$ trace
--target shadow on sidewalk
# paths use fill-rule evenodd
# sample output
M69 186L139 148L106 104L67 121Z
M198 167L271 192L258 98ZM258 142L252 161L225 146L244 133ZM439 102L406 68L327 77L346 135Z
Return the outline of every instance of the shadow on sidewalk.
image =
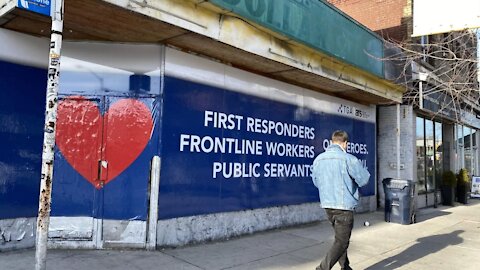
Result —
M438 208L432 208L433 210L428 209L423 211L417 212L417 218L416 223L423 222L433 218L449 215L451 214L450 212L446 212L441 210L438 210Z
M394 256L385 259L365 269L368 270L391 270L396 269L404 265L422 258L423 257L428 255L439 251L451 245L457 245L462 243L463 239L458 235L464 232L464 230L457 230L450 233L430 236L417 239L417 243L398 254Z

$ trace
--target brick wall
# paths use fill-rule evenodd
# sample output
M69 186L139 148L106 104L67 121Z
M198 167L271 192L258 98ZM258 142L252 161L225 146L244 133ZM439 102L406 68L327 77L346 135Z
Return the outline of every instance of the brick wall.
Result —
M393 178L397 177L396 161L397 161L396 137L397 119L397 108L395 104L392 106L382 106L378 107L378 118L377 123L378 127L377 146L377 152L378 180L377 187L380 206L383 208L385 199L382 180L389 177ZM400 178L416 181L416 153L415 144L416 116L412 106L402 105L400 108L400 149Z
M412 9L411 0L328 0L328 2L332 4L365 26L381 35L386 39L392 39L398 41L402 41L408 38L412 32Z

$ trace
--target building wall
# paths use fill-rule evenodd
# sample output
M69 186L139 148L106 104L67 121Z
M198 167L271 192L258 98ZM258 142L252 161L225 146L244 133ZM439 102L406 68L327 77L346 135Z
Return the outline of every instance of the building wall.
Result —
M20 249L29 248L34 247L35 243L36 225L36 217L22 217L20 218L4 219L0 218L0 252L2 251Z
M379 205L384 208L385 196L382 181L386 178L397 178L397 148L396 144L397 136L397 107L395 106L384 106L378 107L378 115L377 119L378 131L377 141L378 147L377 159L378 165L378 191ZM402 105L400 108L400 178L416 181L416 166L415 131L416 117L412 106Z
M350 0L328 0L328 2L332 4L356 20L370 29L378 33L386 39L392 39L398 41L402 41L409 37L408 33L411 33L412 21L412 15L411 0L382 0L378 1Z
M218 136L214 129L203 125L203 112L205 108L226 113L236 113L244 118L251 116L288 122L304 123L315 127L315 138L313 142L316 154L322 152L322 147L317 144L328 141L332 130L340 128L349 130L352 142L368 142L369 156L367 164L372 173L371 183L367 189L363 189L361 201L357 211L364 212L376 209L375 178L370 162L375 163L374 143L368 137L375 137L373 128L368 128L367 133L359 134L356 130L353 119L339 118L331 118L330 114L338 115L349 114L350 110L340 105L357 106L355 110L367 108L333 98L261 77L200 58L167 48L166 59L165 105L163 137L170 138L170 146L164 146L162 154L162 169L160 195L160 219L157 232L158 245L178 246L188 243L219 239L237 235L313 221L325 218L323 210L319 209L317 189L312 188L310 177L266 177L260 174L257 178L227 177L218 174L211 180L212 161L219 160L230 161L234 160L246 164L253 162L263 164L282 162L293 164L299 163L297 159L281 158L264 153L254 157L248 154L240 156L240 159L229 153L218 154L198 153L194 156L184 152L180 153L176 142L179 133L190 134L208 134ZM261 134L255 137L265 143L273 141L289 141L289 138L278 139L274 134ZM216 190L220 186L218 199L212 200L206 196L208 190ZM234 135L246 139L253 137L241 127ZM194 190L187 186L179 186L180 190L176 190L172 183L189 183L198 187ZM204 102L198 103L185 97L201 95ZM317 118L315 110L321 110L325 112L321 118ZM199 211L204 214L192 216L184 213ZM184 162L188 163L190 171L182 170ZM192 119L187 126L181 126L185 119ZM181 175L173 173L172 169L184 171ZM189 194L191 199L197 202L193 205L188 203ZM174 127L172 121L172 114L177 115ZM307 158L304 164L311 164L313 159ZM225 75L211 77L212 73ZM230 132L225 130L224 135L229 136ZM162 197L163 184L166 188ZM172 203L176 208L169 207ZM184 107L186 101L189 107ZM202 93L195 91L202 89Z
M19 248L32 247L34 243L35 222L38 210L38 202L40 186L41 155L42 151L45 94L47 71L42 68L4 61L3 54L10 54L3 49L0 54L0 145L0 250L6 250ZM0 32L0 38L2 45L8 48L9 44L12 40L4 38ZM30 57L31 50L25 50L25 57ZM44 48L48 53L48 43L38 48Z
M375 176L376 172L376 108L333 97L263 77L216 62L157 45L139 45L74 42L64 42L63 50L57 130L50 230L50 247L86 248L121 247L145 247L149 201L149 164L153 156L160 155L162 161L159 193L157 245L181 245L194 242L226 238L247 233L325 219L318 202L318 192L311 182L309 167L314 157L327 148L332 130L343 129L350 133L352 154L357 155L372 174L371 183L360 190L362 197L357 212L376 210ZM2 156L2 165L16 161L0 179L0 230L2 235L1 250L33 246L35 217L37 211L41 153L42 118L46 72L44 67L33 68L28 65L42 63L41 54L24 58L16 50L21 44L27 46L48 45L48 40L27 38L10 44L8 57L1 54L2 65L10 65L4 70L10 79L2 78L2 100L6 102L0 112L4 141L11 138L13 143L2 145L4 153L12 152L17 155ZM261 151L249 153L208 150L208 142L201 147L178 146L183 142L180 135L258 141L263 147ZM248 118L307 127L301 135L282 134L246 128ZM212 175L215 163L259 164L257 177L244 170L225 177L220 171ZM267 153L266 143L283 143L291 146L293 154ZM302 174L284 166L292 164L307 168ZM98 148L110 150L99 160L107 160L106 164L97 160ZM21 139L30 138L38 143L26 144L18 151ZM207 113L226 116L222 126L220 118L206 118ZM34 91L38 95L28 95L28 102L23 98L28 91ZM148 138L138 148L139 138ZM35 75L38 80L21 80ZM282 165L283 171L270 169ZM7 39L19 34L10 32ZM107 126L101 136L96 133ZM149 126L136 125L136 120ZM235 121L231 120L227 115L235 115ZM101 173L104 167L110 174ZM72 134L82 139L71 139Z
M383 106L378 108L378 136L377 140L378 144L378 191L379 205L384 208L384 192L382 182L383 179L389 177L395 178L397 174L396 167L396 155L397 151L396 146L396 106ZM416 113L411 106L402 105L400 123L401 135L400 164L401 162L400 178L409 179L417 181L417 165L416 148L415 144L416 140ZM443 123L443 142L444 146L443 159L443 171L450 170L457 174L458 171L458 161L455 147L454 128L454 124ZM416 195L416 208L431 207L441 203L440 192ZM441 184L441 179L436 179L439 188Z
M455 147L456 141L455 143L454 132L454 125L452 124L444 124L442 129L443 137L444 148L445 150L443 167L444 171L449 170L450 170L455 173L456 173L456 164L455 151L456 151Z

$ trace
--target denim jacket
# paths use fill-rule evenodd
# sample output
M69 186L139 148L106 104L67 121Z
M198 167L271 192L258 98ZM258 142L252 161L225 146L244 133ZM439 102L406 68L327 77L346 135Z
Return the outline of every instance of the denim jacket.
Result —
M324 152L316 157L313 163L312 179L314 184L318 189L321 204L323 208L327 208L347 210L352 210L357 206L359 197L358 188L367 184L371 174L364 168L359 160L354 156L345 152L338 144L331 144Z

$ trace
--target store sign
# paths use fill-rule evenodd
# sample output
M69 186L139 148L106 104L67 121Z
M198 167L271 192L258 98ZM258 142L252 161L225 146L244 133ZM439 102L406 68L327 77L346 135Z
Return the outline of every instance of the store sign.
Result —
M471 196L473 198L480 198L480 176L473 176L472 179Z
M165 84L162 134L162 163L159 205L159 215L160 219L288 205L318 202L318 191L312 183L311 173L314 158L329 146L332 132L339 129L346 130L350 136L350 141L346 151L358 157L372 176L368 185L360 189L361 196L371 196L375 194L375 123L365 119L366 108L360 112L360 107L342 107L342 113L334 111L326 113L324 108L329 106L307 106L300 104L290 104L275 100L276 95L281 94L270 89L271 97L265 98L170 77L166 77ZM306 103L327 103L326 100L312 99L299 95L291 94L290 99L301 99Z
M37 13L49 16L51 15L51 11L52 1L54 0L18 0L17 5L20 8L31 11Z
M282 35L316 49L384 78L383 61L378 59L383 59L383 42L375 34L340 12L325 1L293 0L276 1L272 0L211 0L210 2L226 10L230 11Z
M450 32L480 27L480 1L476 0L458 0L454 1L448 0L423 0L421 1L413 1L413 36L419 36Z

